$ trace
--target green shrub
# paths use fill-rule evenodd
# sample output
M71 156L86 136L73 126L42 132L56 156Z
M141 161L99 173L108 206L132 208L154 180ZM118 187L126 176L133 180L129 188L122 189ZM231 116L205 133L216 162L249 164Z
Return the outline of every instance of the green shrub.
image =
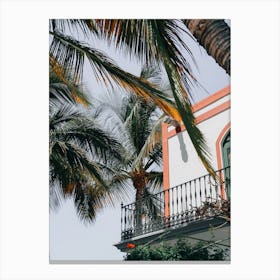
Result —
M218 247L213 243L199 242L194 245L192 245L186 240L179 239L174 246L163 243L157 247L143 246L138 246L127 253L125 260L145 260L150 261L154 260L169 261L192 260L225 260L227 249L222 249Z

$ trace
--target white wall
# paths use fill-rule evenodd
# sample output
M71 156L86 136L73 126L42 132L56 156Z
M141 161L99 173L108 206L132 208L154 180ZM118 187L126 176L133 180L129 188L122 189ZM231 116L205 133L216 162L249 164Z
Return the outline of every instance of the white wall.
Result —
M169 170L169 183L170 187L178 185L188 181L206 174L207 172L200 160L186 131L184 131L173 136L168 139L168 148ZM220 134L223 129L230 121L230 109L226 109L226 110L206 120L201 122L198 126L204 135L207 141L207 144L212 155L212 163L215 170L218 169L217 165L216 142ZM212 110L215 105L221 104L219 100L210 105ZM199 116L203 110L203 114L205 112L204 108L196 113L196 116ZM227 95L227 100L229 100L229 95ZM222 99L225 101L225 98Z

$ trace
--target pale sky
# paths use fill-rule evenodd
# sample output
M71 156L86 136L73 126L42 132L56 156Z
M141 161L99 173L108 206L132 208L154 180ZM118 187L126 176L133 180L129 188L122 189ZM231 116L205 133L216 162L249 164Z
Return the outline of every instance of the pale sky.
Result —
M57 212L50 212L50 261L81 261L85 260L92 261L102 260L103 261L122 260L125 254L121 253L113 244L119 242L121 235L120 212L120 205L110 209L104 209L98 216L95 222L89 226L85 226L77 217L75 211L72 200L67 200ZM226 86L230 83L229 77L221 67L201 48L192 40L185 36L188 44L196 60L199 70L194 72L200 82L207 91L196 89L195 94L196 102L208 96L207 92L212 94ZM107 53L123 69L136 75L140 75L141 66L136 60L132 61L120 52L116 53L114 48L110 48L103 43L99 42L95 47ZM86 65L84 73L84 83L89 92L96 95L104 94L104 90L101 86L97 86L92 75L90 67Z

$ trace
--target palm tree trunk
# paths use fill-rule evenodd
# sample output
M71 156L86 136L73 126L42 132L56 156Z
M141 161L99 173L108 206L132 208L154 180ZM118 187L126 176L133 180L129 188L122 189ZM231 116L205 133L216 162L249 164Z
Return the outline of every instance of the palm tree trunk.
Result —
M136 233L141 234L142 232L142 222L143 202L144 190L146 186L146 182L145 173L136 173L132 179L134 188L136 189L136 194L135 213L135 223Z
M221 67L230 75L230 28L224 20L200 19L193 20L184 20L185 24L190 31L197 40L200 45L204 47L208 54L212 56Z
M138 234L142 233L142 217L143 205L142 199L143 195L141 191L139 190L137 190L136 192L136 196L135 213L135 225L136 231Z

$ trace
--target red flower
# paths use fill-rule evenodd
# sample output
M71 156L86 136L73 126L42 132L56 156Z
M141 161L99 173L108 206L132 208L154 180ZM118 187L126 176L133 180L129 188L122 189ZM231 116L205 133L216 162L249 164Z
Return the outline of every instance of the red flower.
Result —
M127 248L132 249L136 248L135 247L135 244L129 243L127 244Z

